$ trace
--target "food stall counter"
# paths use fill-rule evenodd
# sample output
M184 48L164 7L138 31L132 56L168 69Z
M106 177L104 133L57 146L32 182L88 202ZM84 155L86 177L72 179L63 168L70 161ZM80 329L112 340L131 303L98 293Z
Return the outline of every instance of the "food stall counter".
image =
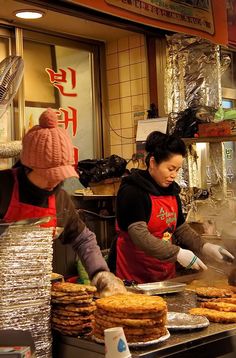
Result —
M189 357L194 358L204 358L223 357L232 358L236 356L236 324L227 324L211 323L207 328L190 330L175 331L171 331L170 338L163 342L156 344L138 348L130 348L132 358L162 358L166 357L181 358ZM56 333L54 337L54 345L55 351L53 356L56 358L96 358L105 357L104 346L95 342L90 339L78 338L64 336ZM167 301L169 311L176 312L188 312L189 308L196 307L196 295L188 290L180 293L166 295L162 297Z
M173 332L167 341L154 345L150 345L144 348L136 349L129 348L133 358L162 358L166 357L183 358L187 357L198 358L198 357L205 358L221 357L232 352L232 358L235 357L236 347L236 324L220 324L212 323L209 327L198 331L180 332ZM57 335L57 355L54 355L55 358L98 358L105 357L104 346L94 342L90 339L76 338L59 335Z

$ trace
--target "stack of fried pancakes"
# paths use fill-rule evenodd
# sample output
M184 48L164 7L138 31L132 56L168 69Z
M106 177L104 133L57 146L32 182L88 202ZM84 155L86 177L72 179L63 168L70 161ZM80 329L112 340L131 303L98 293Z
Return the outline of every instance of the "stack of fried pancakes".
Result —
M128 343L145 342L155 340L167 334L167 331L165 326L167 314L167 306L165 301L161 297L155 296L148 296L141 294L119 294L108 297L99 299L96 302L97 308L95 312L95 322L94 337L103 340L104 338L104 330L108 328L117 327L123 327L126 338Z
M61 283L57 283L53 284L51 293L52 309L52 326L54 329L59 331L63 334L73 336L80 336L89 335L92 331L94 323L94 312L96 308L95 304L93 301L93 296L97 289L94 286L69 283L65 282Z
M193 308L188 312L194 315L201 315L207 317L211 322L224 323L236 323L236 293L232 292L230 287L228 288L203 287L202 287L196 289L197 296L202 300L204 300L199 307Z

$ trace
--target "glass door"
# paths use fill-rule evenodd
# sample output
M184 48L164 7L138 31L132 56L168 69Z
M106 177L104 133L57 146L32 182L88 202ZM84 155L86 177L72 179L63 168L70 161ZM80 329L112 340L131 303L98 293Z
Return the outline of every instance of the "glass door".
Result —
M81 44L77 41L73 41L52 36L46 36L42 34L35 34L32 32L24 31L24 52L25 72L24 77L25 99L25 115L24 126L26 131L34 125L38 123L38 119L41 112L48 107L54 108L58 112L60 126L66 129L71 137L74 147L74 154L76 164L80 160L90 158L94 158L100 155L98 145L101 141L100 135L101 131L100 126L101 120L99 111L98 100L100 96L97 83L99 70L96 66L98 62L95 61L98 51L98 46L94 45Z

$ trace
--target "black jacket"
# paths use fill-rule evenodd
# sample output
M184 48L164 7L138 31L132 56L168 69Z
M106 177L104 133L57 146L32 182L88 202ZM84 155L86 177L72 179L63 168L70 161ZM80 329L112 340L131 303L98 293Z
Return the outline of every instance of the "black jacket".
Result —
M118 192L116 211L119 228L125 231L128 231L128 226L135 222L144 221L148 224L151 213L151 202L150 195L161 196L176 196L178 206L177 227L184 223L185 220L182 211L181 201L179 196L180 188L178 184L174 182L167 188L160 187L152 178L147 170L141 170L137 169L132 171L131 175L124 177Z

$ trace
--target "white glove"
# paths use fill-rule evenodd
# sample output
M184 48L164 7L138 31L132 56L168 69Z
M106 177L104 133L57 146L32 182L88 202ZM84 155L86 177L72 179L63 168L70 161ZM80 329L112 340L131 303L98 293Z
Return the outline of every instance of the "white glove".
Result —
M117 277L112 273L107 271L102 271L95 274L95 275L92 280L91 283L96 286L98 292L100 297L105 297L110 296L115 294L126 293L127 293L127 291L122 280Z
M218 261L222 261L224 259L224 255L232 260L234 259L234 256L228 251L222 247L221 246L209 243L205 243L203 246L202 250L202 254L205 255L206 255Z
M207 270L207 266L195 255L192 251L180 248L180 249L177 255L177 261L184 267L188 269L194 269L198 270L200 269Z

